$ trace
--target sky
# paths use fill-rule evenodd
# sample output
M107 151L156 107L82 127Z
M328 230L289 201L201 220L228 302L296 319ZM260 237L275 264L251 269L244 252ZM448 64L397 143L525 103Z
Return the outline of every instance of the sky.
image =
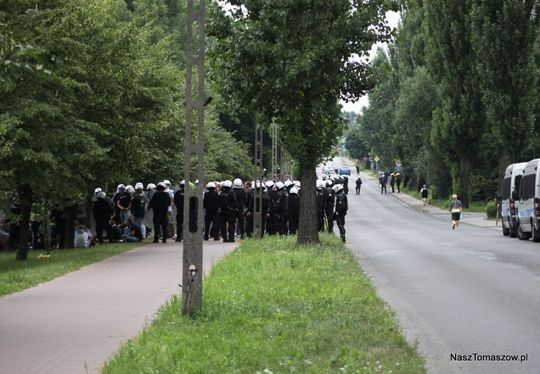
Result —
M343 111L352 111L360 114L362 107L368 106L368 96L366 95L359 99L359 101L352 103L341 102ZM399 12L386 12L387 19L389 26L394 28L398 26L400 18ZM374 57L377 49L382 46L384 47L387 44L376 43L372 48L370 52L370 58Z

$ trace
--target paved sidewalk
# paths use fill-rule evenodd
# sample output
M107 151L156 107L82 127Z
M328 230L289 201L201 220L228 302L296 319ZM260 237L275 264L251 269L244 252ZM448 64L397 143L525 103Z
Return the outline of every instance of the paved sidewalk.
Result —
M13 374L63 374L96 373L109 357L118 350L121 343L138 334L147 323L151 321L158 310L172 295L181 294L182 252L182 246L175 242L164 244L150 244L84 268L33 288L16 294L0 297L0 373ZM204 243L203 256L203 270L206 275L212 265L240 244L209 241Z
M450 214L447 210L431 205L424 206L421 200L418 199L405 193L396 193L388 192L387 195L425 214L445 218L450 222ZM485 213L468 212L464 212L461 223L494 230L502 231L500 222L497 227L494 220L488 220ZM362 176L373 182L378 184L378 180L373 176L361 172ZM387 190L391 190L389 186Z

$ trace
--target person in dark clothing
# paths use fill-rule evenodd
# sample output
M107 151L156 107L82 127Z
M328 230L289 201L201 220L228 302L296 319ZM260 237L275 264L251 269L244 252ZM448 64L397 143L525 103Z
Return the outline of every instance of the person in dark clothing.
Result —
M329 179L326 184L327 197L326 201L325 214L328 232L332 233L333 231L333 219L335 200L335 193L333 189L332 190L333 182Z
M335 218L337 224L340 232L340 236L343 242L347 241L346 240L345 235L346 234L345 227L345 217L347 213L348 209L348 202L346 194L344 192L342 185L337 184L333 188L336 193Z
M359 195L361 190L362 180L360 176L358 176L358 178L356 180L356 195Z
M288 202L289 194L283 182L277 182L276 185L278 196L277 206L276 213L278 218L277 222L278 222L277 232L281 235L288 235Z
M289 232L291 235L295 235L298 229L299 216L300 210L300 205L298 193L299 192L297 187L291 187L288 198L288 212L289 228Z
M349 189L348 186L348 177L344 175L343 177L342 175L342 182L344 189L344 193L347 194L348 194Z
M395 172L395 181L397 189L397 192L400 193L401 182L401 174L399 172Z
M94 218L96 225L96 234L98 242L101 244L104 242L103 237L103 231L105 230L109 242L112 242L112 236L110 220L113 213L113 210L109 201L106 200L106 196L105 192L100 192L97 194L97 198L92 207L92 214Z
M394 193L395 191L395 186L396 182L395 177L395 173L391 173L390 176L390 180L391 192Z
M224 242L234 242L234 233L235 229L234 224L234 205L231 191L232 183L229 179L223 182L221 190L218 197L219 207L219 218L221 226L221 234Z
M205 225L204 236L204 240L208 240L211 235L215 241L219 240L220 231L219 226L218 214L219 206L219 196L216 190L216 186L214 182L209 182L207 185L207 190L204 195L203 200L204 217Z
M269 235L273 235L277 234L278 230L278 201L280 196L275 185L274 181L267 181L266 184L268 191L268 195L270 199L270 202L268 216L266 222L266 230Z
M120 223L121 221L121 208L118 207L118 203L121 197L124 195L126 188L124 184L120 184L117 186L117 190L112 199L114 208L114 217L116 221L116 222Z
M143 221L145 217L146 207L147 200L143 190L143 186L142 183L137 183L135 186L135 193L131 201L131 213L133 218L133 222L140 226L144 237L147 231L146 230L143 224Z
M142 233L142 229L140 225L134 222L135 221L131 218L132 217L128 218L127 225L123 234L123 238L125 242L137 242L145 240Z
M160 233L162 233L162 242L166 243L168 235L168 209L171 204L171 199L169 194L165 190L165 186L161 181L156 188L156 191L149 202L148 209L153 209L154 238L153 242L156 243L158 242L160 237Z
M428 201L428 190L427 185L424 184L420 191L421 198L424 206L426 206Z
M317 213L318 231L320 232L324 230L324 215L325 209L327 205L327 196L328 194L325 188L325 184L322 180L318 180L317 182L316 195Z
M179 242L183 239L183 230L184 210L185 180L181 180L179 189L174 193L174 204L176 208L176 241Z
M386 194L387 192L387 177L384 172L380 172L379 175L379 181L381 188L381 194Z
M241 240L244 238L245 228L244 218L245 202L245 192L242 186L242 181L238 178L233 181L233 187L230 193L231 194L233 209L232 216L233 214L233 227L238 223L238 227Z

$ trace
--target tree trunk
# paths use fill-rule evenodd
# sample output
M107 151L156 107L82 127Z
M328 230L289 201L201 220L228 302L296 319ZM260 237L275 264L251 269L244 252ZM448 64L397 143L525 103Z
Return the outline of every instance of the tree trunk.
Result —
M33 194L31 187L27 184L22 184L19 188L18 194L21 212L20 229L20 237L19 248L17 252L16 259L22 261L27 260L28 255L29 245L31 235L30 226L30 218L32 206L32 202Z
M299 164L300 179L302 188L300 194L300 212L297 243L301 244L320 243L319 238L317 224L316 188L316 170L313 162L300 161Z
M459 182L459 190L458 194L464 208L468 208L470 203L471 198L470 183L470 176L472 167L472 163L470 159L466 157L462 157L460 161Z
M67 216L66 221L64 240L64 248L73 248L74 246L75 221L77 217L77 205L74 205L65 209L66 215Z

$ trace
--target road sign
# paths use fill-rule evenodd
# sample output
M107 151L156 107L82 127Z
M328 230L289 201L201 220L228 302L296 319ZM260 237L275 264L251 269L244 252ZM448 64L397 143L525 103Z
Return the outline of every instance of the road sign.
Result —
M375 162L377 162L381 159L377 156L375 156L374 159Z

